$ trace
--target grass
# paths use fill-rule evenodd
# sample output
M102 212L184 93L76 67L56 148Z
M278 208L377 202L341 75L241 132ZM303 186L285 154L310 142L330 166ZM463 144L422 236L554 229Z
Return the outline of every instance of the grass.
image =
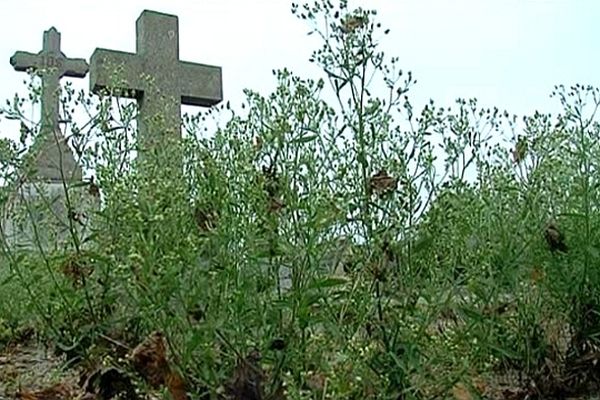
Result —
M304 80L285 70L276 72L277 90L267 96L248 90L244 111L237 112L226 106L184 120L191 134L181 141L146 154L142 163L132 163L134 108L110 97L101 98L89 124L69 128L81 134L82 162L95 170L95 183L67 188L66 210L85 211L77 198L88 190L101 193L102 207L88 211L89 230L74 229L73 212L56 216L55 224L71 227L59 246L24 248L2 245L4 259L0 271L0 342L8 347L26 326L85 373L105 365L133 372L125 357L152 332L160 331L165 338L170 366L185 379L188 392L196 398L238 398L250 388L239 383L252 379L263 392L261 398L404 399L455 398L559 398L597 392L597 337L599 330L597 206L598 123L594 114L600 102L598 90L587 86L557 87L554 94L565 110L556 117L538 114L518 120L504 111L480 107L475 100L459 100L454 109L437 107L433 102L417 113L406 96L415 81L397 68L398 60L377 52L376 36L382 32L373 13L317 2L293 10L323 38L324 46L311 57L323 69L325 80ZM202 138L202 125L229 112L228 122L208 138ZM89 112L90 106L67 90L67 98ZM20 162L14 152L5 151L1 159L7 164ZM167 161L185 158L183 175ZM327 87L337 100L332 104L323 101ZM22 114L16 106L3 112L16 118ZM349 15L340 26L336 14Z

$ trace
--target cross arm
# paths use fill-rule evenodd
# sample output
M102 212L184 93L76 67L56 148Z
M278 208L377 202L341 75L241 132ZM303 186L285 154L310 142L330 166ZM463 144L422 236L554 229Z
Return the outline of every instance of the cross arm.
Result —
M144 85L142 81L143 67L138 56L134 54L125 52L97 48L93 53L90 59L90 91L97 93L105 89L116 89L122 91L118 96L132 98L140 98L143 92Z
M211 106L222 101L223 97L222 88L222 73L220 67L182 61L180 62L179 83L182 103L187 105L202 106Z
M10 59L10 63L16 71L26 71L31 68L43 68L44 64L48 62L49 57L54 57L51 65L46 66L50 68L56 68L59 76L77 77L81 78L85 77L88 71L88 65L85 59L67 59L62 53L60 57L56 57L51 55L28 53L30 52L17 51Z
M62 76L82 78L86 76L89 69L89 67L85 59L78 58L76 59L65 59L64 64L62 68Z
M37 66L39 56L33 53L18 51L10 59L10 63L16 71L26 71L31 68L33 68Z

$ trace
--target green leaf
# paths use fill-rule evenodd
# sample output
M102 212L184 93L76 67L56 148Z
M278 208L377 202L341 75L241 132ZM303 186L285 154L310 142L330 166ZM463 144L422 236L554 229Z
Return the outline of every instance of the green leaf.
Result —
M308 312L308 310L312 305L316 304L320 301L323 296L320 294L312 294L314 295L309 295L305 297L301 300L301 304L300 311L304 311Z
M301 144L308 143L315 140L318 136L316 135L305 135L307 136L300 137L293 140L292 139L292 143L296 143Z
M413 247L413 251L414 253L418 253L428 248L433 242L433 238L429 236L419 238L414 244Z
M519 359L519 354L508 349L502 348L491 343L490 342L489 347L494 350L506 357L510 359Z
M562 213L558 214L558 216L563 217L575 218L579 218L583 219L587 218L585 214L573 212L574 213Z
M329 288L342 285L347 283L347 280L343 278L324 278L326 279L319 280L312 283L308 288L309 289L320 289Z
M586 251L587 253L591 258L596 259L600 258L600 252L597 247L596 247L592 245L588 245L590 246L586 246Z
M5 280L0 281L0 287L6 285L12 281L14 277L15 276L11 274L4 279Z
M85 187L89 186L89 182L85 181L80 181L82 182L76 182L72 184L71 183L71 188L76 188Z
M366 168L367 164L367 161L365 156L363 152L359 152L357 155L357 160L362 166Z

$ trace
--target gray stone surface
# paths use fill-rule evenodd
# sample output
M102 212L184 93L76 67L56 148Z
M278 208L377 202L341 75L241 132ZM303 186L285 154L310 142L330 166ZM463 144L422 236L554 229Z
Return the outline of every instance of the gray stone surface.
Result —
M140 145L141 149L164 143L162 139L163 131L179 139L181 132L181 105L209 106L219 103L222 99L222 80L220 67L194 63L179 60L179 43L178 20L176 16L145 10L136 22L136 54L97 48L90 59L90 89L97 94L108 88L118 89L118 96L137 99L139 114L138 125ZM161 125L153 125L160 121Z
M8 245L15 248L50 251L66 246L73 246L73 233L77 235L80 244L90 232L90 219L98 208L98 199L88 194L85 186L69 189L69 199L73 210L77 215L77 220L72 221L74 232L70 231L70 215L65 198L65 189L62 182L32 182L28 181L19 185L2 211L2 234Z
M42 180L55 182L63 180L63 176L69 180L81 180L81 168L77 163L60 130L59 123L60 78L65 77L85 77L88 71L88 65L84 59L71 59L66 57L60 48L61 34L53 27L44 32L43 49L36 54L20 51L16 52L9 61L16 71L36 71L42 80L40 133L34 146L36 153L33 167L36 171L35 178Z
M0 219L6 243L17 248L25 248L38 251L48 251L72 244L74 235L78 235L80 244L83 237L88 234L88 220L97 206L97 199L88 195L85 187L73 187L70 183L82 181L82 172L60 129L60 78L65 77L85 77L89 66L84 59L68 59L60 49L60 34L54 27L44 33L43 48L38 54L19 51L10 58L11 65L18 71L34 71L40 78L42 83L40 129L31 148L25 169L19 172L23 176L6 205L1 211ZM66 203L65 182L69 192L70 207ZM71 215L77 215L76 223Z

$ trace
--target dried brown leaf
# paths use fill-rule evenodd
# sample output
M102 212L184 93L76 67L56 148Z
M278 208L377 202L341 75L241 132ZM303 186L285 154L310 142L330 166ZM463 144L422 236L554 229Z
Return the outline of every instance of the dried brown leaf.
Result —
M87 394L92 394L96 397L90 397L100 400L107 400L115 398L118 395L120 399L129 400L137 400L138 397L135 391L135 388L131 380L124 372L114 368L98 369L88 376L83 386L83 387Z
M166 354L166 347L164 335L160 332L156 331L151 334L139 345L132 351L131 360L135 370L145 379L152 388L157 389L164 385L168 390L174 400L184 400L188 399L185 381L181 375L169 366Z
M146 339L133 350L131 354L131 360L134 368L148 383L152 388L156 389L165 384L169 375L170 371L166 356L166 348L164 336L161 332L155 331L149 335Z
M262 400L264 396L263 384L265 375L260 365L261 355L257 349L253 349L245 358L239 360L234 370L232 379L227 386L227 393L231 399L240 400Z
M273 213L277 213L283 209L284 207L285 209L285 203L280 199L275 197L271 197L269 200L269 208L268 206L269 211Z
M318 392L322 391L324 389L327 377L322 373L311 371L308 375L307 373L306 381L306 385L312 390Z
M201 207L197 206L194 211L194 218L197 226L200 231L205 232L210 231L214 229L219 218L219 214L215 211L211 210L207 207Z
M70 257L62 264L61 268L61 272L72 281L74 286L80 286L84 283L86 278L93 272L93 270L88 260L84 259L83 255L77 254Z
M348 15L342 20L341 28L344 33L349 33L353 32L362 27L366 25L368 21L365 16Z
M397 186L397 179L391 176L384 170L380 170L379 172L372 176L369 180L369 193L372 194L374 193L379 195L390 192L395 190Z
M474 398L470 391L466 386L465 384L458 382L452 389L452 394L455 400L473 400Z
M60 383L51 387L37 391L20 391L16 394L15 398L22 400L69 400L74 398L78 395L74 387L64 383Z
M527 154L528 148L528 144L525 138L521 137L520 137L517 142L513 150L512 149L513 160L515 164L518 164L522 162L525 158Z
M263 141L262 137L258 136L255 136L253 139L253 146L255 150L257 152L261 150L263 146L264 141Z
M88 192L91 196L96 197L100 197L100 189L99 187L95 182L93 175L90 179L90 180L88 183Z
M555 223L551 223L547 224L544 234L544 236L549 247L552 252L558 251L563 252L567 252L569 247L565 244L565 240L564 236Z
M188 400L187 391L187 387L185 382L181 375L175 371L171 371L168 375L166 381L166 385L173 400Z

